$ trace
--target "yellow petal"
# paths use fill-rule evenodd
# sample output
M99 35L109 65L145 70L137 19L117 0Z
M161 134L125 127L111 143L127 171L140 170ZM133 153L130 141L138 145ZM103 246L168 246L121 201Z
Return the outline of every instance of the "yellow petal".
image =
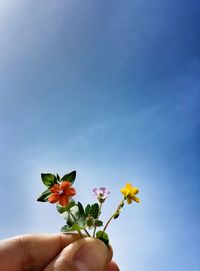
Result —
M138 203L140 203L140 199L139 198L134 196L134 197L131 198Z
M131 197L135 197L133 196L139 193L139 189L135 187L132 187L131 191L130 195L131 193Z
M122 194L126 197L127 196L127 192L126 188L123 188L120 190Z
M130 196L131 194L132 185L129 183L127 183L125 189L126 187L126 196Z
M126 183L126 186L125 187L127 191L131 191L132 187L133 186L129 183Z
M126 186L120 190L122 194L126 197L130 194L131 190L131 184L127 183L126 182Z
M127 203L130 204L132 203L132 199L129 197L127 197Z

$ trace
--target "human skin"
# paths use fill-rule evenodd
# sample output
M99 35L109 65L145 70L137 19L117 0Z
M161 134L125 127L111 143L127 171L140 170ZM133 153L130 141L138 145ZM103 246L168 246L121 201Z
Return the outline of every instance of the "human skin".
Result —
M92 238L81 238L76 234L43 234L41 235L23 235L14 237L0 241L0 263L1 271L119 271L117 264L111 260L112 258L112 248L106 247L104 243L99 240Z

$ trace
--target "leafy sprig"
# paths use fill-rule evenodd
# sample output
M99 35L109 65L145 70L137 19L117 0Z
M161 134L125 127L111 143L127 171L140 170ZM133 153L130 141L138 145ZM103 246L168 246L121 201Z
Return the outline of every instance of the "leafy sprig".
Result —
M109 238L106 232L108 226L113 219L117 219L119 216L122 209L126 200L129 205L132 201L139 202L139 198L135 196L139 191L138 189L134 187L128 182L125 187L120 190L123 195L123 199L118 206L105 225L100 219L101 214L103 205L105 201L108 197L111 191L103 187L93 189L94 194L97 200L97 202L91 204L87 204L85 208L83 206L80 202L76 202L73 198L76 194L76 190L72 185L74 184L76 177L76 171L71 171L73 172L68 173L61 177L57 174L46 173L42 173L41 176L42 181L46 188L40 195L36 201L45 202L56 203L56 208L58 212L65 221L65 225L61 228L61 232L65 233L77 231L83 238L83 233L90 237L98 238L102 241L109 247ZM96 232L97 228L101 228L99 227L103 227L103 229ZM94 233L90 234L91 229Z

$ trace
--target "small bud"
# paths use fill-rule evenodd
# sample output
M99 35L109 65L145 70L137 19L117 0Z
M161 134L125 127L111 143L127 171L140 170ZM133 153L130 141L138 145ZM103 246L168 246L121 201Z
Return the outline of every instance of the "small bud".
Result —
M113 218L116 219L119 217L120 213L119 211L117 212L116 212Z
M97 198L100 203L103 203L104 202L106 198L105 199L101 193L100 193L98 197Z
M86 225L89 229L93 229L91 228L95 227L95 221L94 217L93 217L89 215L86 219Z
M95 219L95 225L96 227L100 227L103 226L103 222L97 219L96 221Z

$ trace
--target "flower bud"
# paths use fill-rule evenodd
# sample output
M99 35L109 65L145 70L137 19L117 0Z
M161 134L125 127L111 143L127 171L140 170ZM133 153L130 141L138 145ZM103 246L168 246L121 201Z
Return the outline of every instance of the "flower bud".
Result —
M89 229L93 229L91 228L95 227L95 221L94 217L93 217L89 215L86 219L85 223L86 221L86 225Z
M120 213L119 211L117 212L116 212L113 218L116 219L119 217Z

